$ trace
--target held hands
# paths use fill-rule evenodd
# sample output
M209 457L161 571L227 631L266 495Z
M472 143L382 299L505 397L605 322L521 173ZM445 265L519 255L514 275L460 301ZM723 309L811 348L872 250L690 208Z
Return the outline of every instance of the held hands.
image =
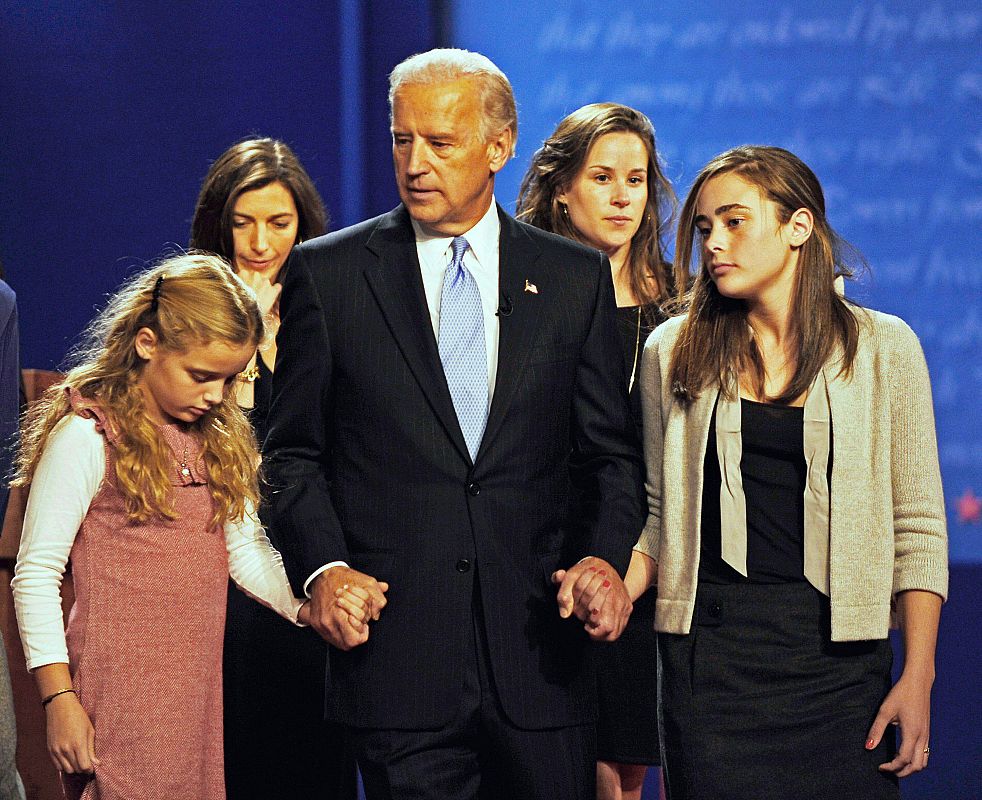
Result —
M879 765L881 771L894 773L899 779L924 769L928 764L929 746L931 681L908 677L905 673L893 687L883 702L868 734L866 749L872 750L879 744L888 724L899 725L901 739L900 746L892 761Z
M387 602L384 594L389 588L388 584L351 568L342 566L335 566L322 573L313 583L310 604L309 623L329 643L341 650L349 650L367 641L369 636L369 622L378 619Z
M94 741L95 732L88 715L74 693L66 693L53 698L46 707L47 746L50 758L58 770L70 774L84 773L91 774L101 763L95 754Z
M568 570L557 570L552 576L553 583L559 586L557 597L560 616L566 618L574 615L584 623L584 628L591 639L598 641L614 641L620 636L627 622L633 607L624 584L616 571L607 561L594 557L587 557Z

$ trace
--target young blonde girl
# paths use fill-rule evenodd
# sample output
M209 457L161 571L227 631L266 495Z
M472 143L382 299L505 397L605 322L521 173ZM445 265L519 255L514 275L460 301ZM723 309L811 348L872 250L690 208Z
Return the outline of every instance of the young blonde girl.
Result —
M189 798L219 800L224 797L222 750L222 640L228 574L249 594L292 621L305 621L306 605L293 597L280 559L256 520L258 455L251 429L230 388L255 353L265 331L255 297L219 257L193 253L172 258L130 280L92 324L74 369L33 408L24 433L15 485L32 486L13 586L17 615L29 669L33 670L46 714L49 751L71 798ZM76 597L66 630L63 626L59 588L70 559Z

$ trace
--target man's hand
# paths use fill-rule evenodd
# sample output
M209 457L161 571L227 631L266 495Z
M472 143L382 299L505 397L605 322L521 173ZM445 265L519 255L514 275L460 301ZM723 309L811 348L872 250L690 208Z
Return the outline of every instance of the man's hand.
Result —
M388 584L351 568L342 566L335 566L318 575L311 587L310 624L326 641L341 650L348 650L367 641L369 636L368 620L377 620L387 601L384 594L388 589Z
M584 623L584 627L590 638L599 641L614 641L621 635L633 608L625 586L618 574L608 562L595 557L587 557L568 570L557 570L552 577L553 583L560 586L557 595L560 617L567 618L574 615Z

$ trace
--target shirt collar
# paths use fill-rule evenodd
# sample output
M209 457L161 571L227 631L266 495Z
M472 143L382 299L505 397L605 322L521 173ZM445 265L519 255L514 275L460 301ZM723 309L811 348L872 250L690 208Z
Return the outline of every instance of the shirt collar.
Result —
M496 200L492 196L492 202L483 217L469 230L461 235L467 240L471 252L480 267L486 269L497 264L497 257L500 233L500 220L498 216ZM453 237L447 236L435 236L424 231L416 220L411 219L417 245L420 252L427 261L441 259L447 261Z

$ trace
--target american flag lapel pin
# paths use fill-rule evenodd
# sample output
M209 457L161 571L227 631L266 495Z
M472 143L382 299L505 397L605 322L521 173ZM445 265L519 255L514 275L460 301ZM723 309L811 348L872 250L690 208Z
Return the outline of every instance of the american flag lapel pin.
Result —
M537 286L526 278L525 283L524 291L528 293L534 294L538 294L538 290Z

